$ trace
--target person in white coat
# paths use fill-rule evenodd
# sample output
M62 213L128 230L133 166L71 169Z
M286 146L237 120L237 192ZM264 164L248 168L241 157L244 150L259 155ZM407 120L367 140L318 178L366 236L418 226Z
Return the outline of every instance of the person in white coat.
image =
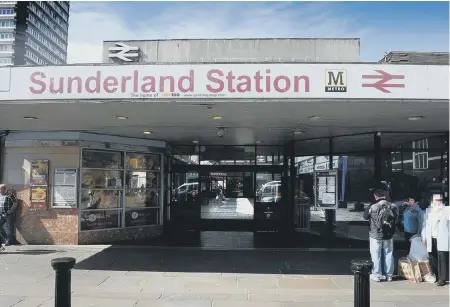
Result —
M433 271L436 275L436 282L438 286L445 286L448 279L448 268L449 246L449 232L450 228L449 207L444 207L441 194L434 194L432 200L431 207L427 209L423 221L422 233L421 234L422 240L426 246L430 257L430 264Z

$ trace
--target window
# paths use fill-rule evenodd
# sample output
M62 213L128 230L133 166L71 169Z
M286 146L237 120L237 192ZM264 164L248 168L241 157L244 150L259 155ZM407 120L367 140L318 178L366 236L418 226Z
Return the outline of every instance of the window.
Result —
M14 39L14 33L0 33L0 39L6 40L10 40Z
M55 35L50 30L49 31L47 26L37 20L37 19L30 15L28 18L34 25L36 27L49 38L53 42L58 46L65 52L66 52L66 50L67 44L62 41ZM29 29L31 34L37 33L34 29L30 28Z
M1 20L0 23L0 27L10 28L14 28L15 26L15 20Z
M0 15L10 15L14 14L14 9L0 9Z
M36 39L48 48L61 59L64 60L65 60L65 54L64 54L61 52L42 35L37 31L30 27L28 27L26 31L33 35Z
M81 210L81 230L89 230L153 225L158 223L159 217L161 188L160 161L160 155L136 153L125 153L120 151L89 149L82 149L81 166L81 198L80 202Z
M12 63L12 59L10 58L0 58L0 66L11 65Z
M0 52L12 52L13 50L13 46L11 45L0 45Z

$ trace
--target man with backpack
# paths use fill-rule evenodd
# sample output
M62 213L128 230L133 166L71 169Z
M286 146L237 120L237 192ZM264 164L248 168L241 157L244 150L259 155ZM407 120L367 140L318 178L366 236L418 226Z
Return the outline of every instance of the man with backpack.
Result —
M371 277L373 281L379 282L383 276L383 266L386 277L386 281L392 281L395 263L394 264L393 245L393 238L397 224L398 211L395 205L386 200L386 192L380 189L376 189L374 192L375 202L366 209L363 216L365 220L369 220L370 227L369 236L371 257L374 265ZM382 255L384 255L384 266L382 262Z

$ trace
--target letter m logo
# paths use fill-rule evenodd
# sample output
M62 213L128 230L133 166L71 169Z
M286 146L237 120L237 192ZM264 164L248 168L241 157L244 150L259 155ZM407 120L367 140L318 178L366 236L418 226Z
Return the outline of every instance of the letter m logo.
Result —
M346 92L347 90L347 81L346 70L326 70L326 78L325 91L328 92Z

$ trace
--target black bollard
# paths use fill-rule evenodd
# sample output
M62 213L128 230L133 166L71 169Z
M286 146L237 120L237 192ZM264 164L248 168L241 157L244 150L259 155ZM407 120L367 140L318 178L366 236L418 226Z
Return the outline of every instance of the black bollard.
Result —
M57 258L52 260L51 263L52 266L55 271L55 307L71 307L71 270L75 265L77 259L69 257L65 257L63 258Z
M368 260L352 260L350 267L354 275L354 307L370 307L370 274L372 270L373 266L373 262Z

